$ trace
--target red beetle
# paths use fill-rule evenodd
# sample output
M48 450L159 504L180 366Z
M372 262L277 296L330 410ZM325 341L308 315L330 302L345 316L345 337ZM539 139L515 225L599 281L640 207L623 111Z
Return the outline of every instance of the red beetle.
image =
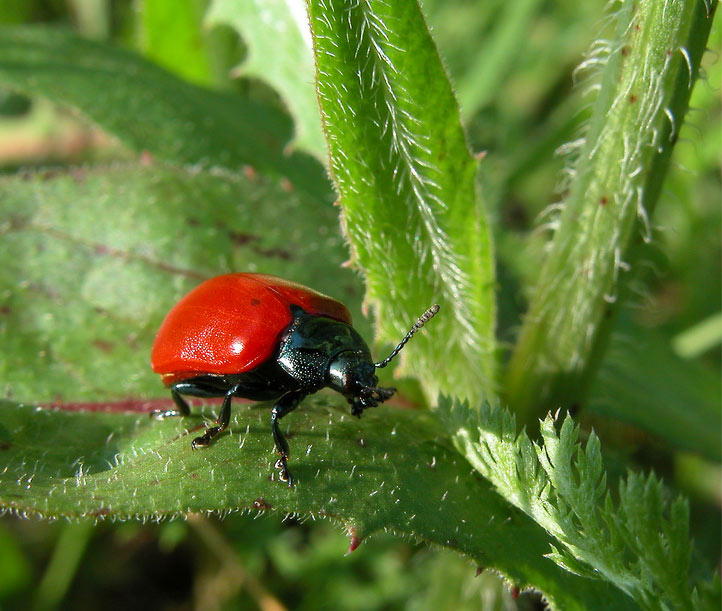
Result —
M351 405L352 414L360 417L365 408L376 406L392 396L394 389L377 387L375 369L385 367L398 353L415 332L437 313L438 304L428 309L389 356L381 362L373 363L367 344L352 327L350 313L343 304L302 285L270 275L237 273L215 277L199 285L173 307L160 327L152 350L151 365L170 392L177 409L156 413L161 417L190 414L189 406L181 395L224 398L217 423L191 442L193 448L204 447L229 425L231 400L234 396L257 400L277 400L271 411L271 423L281 480L293 486L293 479L286 466L290 448L279 429L278 420L293 410L308 395L327 386L343 394Z

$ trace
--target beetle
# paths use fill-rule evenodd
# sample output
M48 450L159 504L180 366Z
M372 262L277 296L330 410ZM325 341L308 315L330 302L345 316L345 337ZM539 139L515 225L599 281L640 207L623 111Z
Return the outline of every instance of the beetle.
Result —
M231 402L233 396L256 400L276 400L271 412L271 428L278 459L275 465L281 480L292 486L294 481L288 469L289 447L279 428L278 421L297 407L306 396L328 387L342 394L351 406L351 413L359 418L366 408L374 407L390 398L396 389L379 387L375 370L386 366L421 327L438 312L440 306L434 305L425 312L386 359L374 363L367 344L353 327L349 311L341 302L297 283L274 276L249 273L233 273L212 278L202 283L180 300L169 312L159 328L152 350L151 365L171 394L176 409L155 411L154 415L159 418L190 415L190 408L183 395L201 397L224 397L216 423L192 441L192 448L205 447L229 425Z

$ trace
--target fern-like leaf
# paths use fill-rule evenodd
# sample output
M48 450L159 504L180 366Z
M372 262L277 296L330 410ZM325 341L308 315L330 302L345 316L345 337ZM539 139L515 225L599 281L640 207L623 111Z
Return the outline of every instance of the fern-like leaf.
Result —
M541 423L542 442L533 443L525 432L515 434L515 418L506 410L485 401L478 410L470 410L468 405L442 398L439 411L460 450L480 473L492 482L500 494L531 517L559 542L547 556L561 567L577 575L605 579L633 598L641 607L649 609L688 609L711 599L714 584L706 584L698 590L706 593L702 597L690 586L688 577L691 551L689 536L689 508L686 500L680 497L669 503L662 481L653 473L648 476L630 472L619 485L619 499L616 504L608 491L599 438L592 432L585 446L579 442L579 429L569 415L559 423L550 414Z

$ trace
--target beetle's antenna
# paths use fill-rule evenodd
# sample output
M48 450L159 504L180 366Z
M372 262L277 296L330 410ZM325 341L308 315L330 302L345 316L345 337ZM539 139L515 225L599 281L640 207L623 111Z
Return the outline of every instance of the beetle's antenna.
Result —
M391 353L391 354L382 361L378 363L374 363L375 368L385 368L391 360L397 355L416 332L420 329L432 318L437 314L440 308L439 304L434 304L423 313L415 323L403 339Z

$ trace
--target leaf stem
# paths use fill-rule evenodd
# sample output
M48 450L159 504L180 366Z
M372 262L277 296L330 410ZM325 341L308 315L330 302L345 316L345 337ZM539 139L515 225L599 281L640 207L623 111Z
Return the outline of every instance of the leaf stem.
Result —
M580 154L570 173L573 178L525 320L507 372L505 388L509 404L520 416L521 422L535 428L538 416L548 411L580 405L605 350L618 306L629 283L630 270L640 256L640 244L651 240L650 221L688 104L717 3L700 0L659 0L642 3L623 1L615 14L616 31L611 40L599 40L592 46L595 50L585 64L605 66L590 86L599 91Z

